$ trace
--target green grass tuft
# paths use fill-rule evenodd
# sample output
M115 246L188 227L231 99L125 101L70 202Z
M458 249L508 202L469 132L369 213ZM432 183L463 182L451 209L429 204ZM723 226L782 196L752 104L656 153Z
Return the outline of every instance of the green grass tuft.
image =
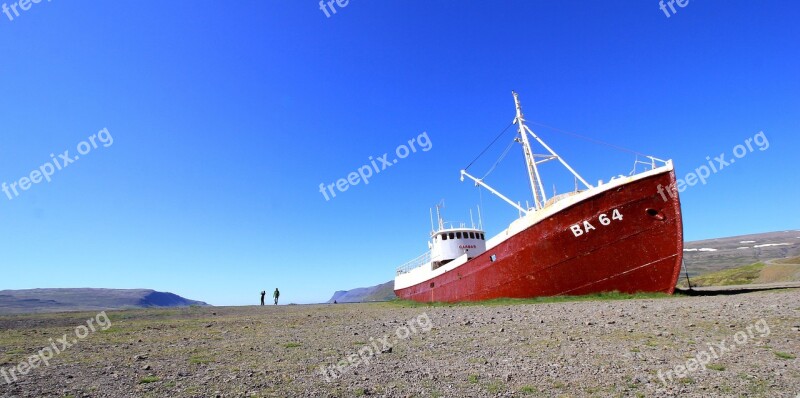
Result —
M691 283L693 287L711 286L744 285L753 283L760 276L765 264L759 262L752 264L723 270L709 273L691 278ZM686 287L685 280L681 280L678 286Z
M794 359L797 357L796 356L789 353L777 351L774 351L775 355L779 358L789 360Z
M160 380L158 377L152 376L146 376L139 380L139 384L146 384L156 382Z
M213 358L210 357L205 355L195 355L190 358L189 361L192 364L204 364L214 362Z
M622 293L614 291L580 296L557 296L530 298L521 299L515 298L503 298L480 301L468 301L452 303L444 302L422 303L414 301L397 299L382 304L386 305L406 307L432 307L455 306L501 306L525 304L537 304L586 301L610 301L640 299L657 299L675 297L664 293L638 293L632 294Z

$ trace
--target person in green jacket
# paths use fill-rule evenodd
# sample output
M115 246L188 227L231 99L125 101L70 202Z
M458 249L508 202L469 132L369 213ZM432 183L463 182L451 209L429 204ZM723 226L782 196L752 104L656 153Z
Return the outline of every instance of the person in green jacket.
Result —
M276 305L278 304L278 300L280 295L278 288L276 288L273 294L274 302L275 306Z

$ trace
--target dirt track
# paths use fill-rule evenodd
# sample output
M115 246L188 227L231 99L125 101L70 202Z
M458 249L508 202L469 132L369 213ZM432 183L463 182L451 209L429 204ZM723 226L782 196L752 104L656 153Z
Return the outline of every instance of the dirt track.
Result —
M93 313L0 317L0 397L102 397L381 396L401 397L516 396L745 396L796 397L800 388L800 336L800 290L754 293L731 296L509 305L504 306L402 307L395 304L378 304L140 310L108 312L112 326L95 321L95 331L51 359L7 384L2 373L66 335L74 340L76 328L97 315ZM707 363L707 369L687 371L680 366L698 367L698 359Z

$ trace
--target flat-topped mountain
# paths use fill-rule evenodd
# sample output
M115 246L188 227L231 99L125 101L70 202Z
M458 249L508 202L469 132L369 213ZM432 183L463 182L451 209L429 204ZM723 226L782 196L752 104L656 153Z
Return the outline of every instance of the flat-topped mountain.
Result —
M0 290L0 314L42 313L47 312L74 311L88 311L130 308L176 307L196 305L203 306L209 305L203 302L187 299L172 293L162 292L146 289L107 289L85 288L53 288L49 289Z

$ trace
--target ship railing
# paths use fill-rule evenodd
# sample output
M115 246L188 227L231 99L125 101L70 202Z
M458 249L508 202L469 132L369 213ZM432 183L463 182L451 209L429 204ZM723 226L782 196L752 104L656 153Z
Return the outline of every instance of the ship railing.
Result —
M430 262L431 260L431 251L427 251L421 255L405 263L399 267L397 269L396 275L399 275L410 272L412 270Z
M664 160L651 156L644 156L651 161L650 162L639 160L638 154L634 163L633 170L628 174L631 176L637 174L637 165L643 165L646 167L650 167L650 170L653 170L661 166L667 165L671 162L668 160ZM647 171L647 169L644 170Z

